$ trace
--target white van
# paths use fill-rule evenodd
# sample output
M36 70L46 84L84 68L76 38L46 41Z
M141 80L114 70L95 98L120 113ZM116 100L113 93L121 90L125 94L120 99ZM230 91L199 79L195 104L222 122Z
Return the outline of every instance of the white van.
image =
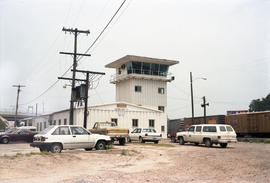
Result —
M35 132L37 131L37 127L33 126L23 126L16 128L19 129L25 129Z
M192 125L187 131L179 132L176 135L180 145L184 145L184 143L189 142L193 143L196 145L201 144L205 144L206 147L210 147L214 144L220 144L221 148L226 148L228 143L237 143L236 134L234 130L230 125L222 124L201 124L199 125Z

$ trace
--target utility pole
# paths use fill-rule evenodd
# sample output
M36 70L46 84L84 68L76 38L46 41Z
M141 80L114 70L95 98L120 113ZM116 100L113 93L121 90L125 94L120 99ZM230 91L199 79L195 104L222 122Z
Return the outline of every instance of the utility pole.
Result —
M85 96L83 97L84 103L84 122L83 127L87 129L87 119L88 103L88 97L89 81L89 74L104 75L106 74L102 72L85 71L83 70L76 70L75 72L79 72L84 73L86 74L86 78L85 80L83 79L74 79L77 81L85 82L86 85L85 90ZM58 79L68 80L72 80L72 78L58 77ZM72 71L74 72L74 70L70 70Z
M204 109L204 124L206 124L206 106L209 106L209 103L206 103L206 99L204 95L202 99L203 99L203 104L201 104L201 107L205 108Z
M193 86L192 82L193 82L192 76L192 72L190 72L190 80L191 94L191 100L192 114L192 124L194 124L194 108L193 93Z
M38 103L36 103L36 117L38 113Z
M20 88L23 87L27 87L23 85L18 84L20 85L13 85L13 87L17 87L17 96L16 105L15 114L14 127L18 126L17 125L17 120L18 106L19 98L19 94L21 90Z
M77 53L77 37L79 33L83 33L87 35L91 33L90 32L89 30L78 30L77 28L73 29L74 28L68 29L64 27L63 27L62 31L69 32L74 34L74 51L73 53L67 52L60 52L60 54L65 54L72 55L73 57L73 65L72 82L71 92L70 109L70 124L72 125L74 124L73 120L74 102L72 99L72 91L75 87L76 70L77 64L77 56L92 56L89 54L83 54Z

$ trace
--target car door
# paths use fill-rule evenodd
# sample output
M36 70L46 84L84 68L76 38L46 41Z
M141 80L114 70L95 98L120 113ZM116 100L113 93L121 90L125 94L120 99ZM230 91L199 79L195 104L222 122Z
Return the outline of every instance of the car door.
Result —
M193 136L194 138L195 132L194 134L195 126L192 126L188 129L188 133L186 137L185 136L185 141L192 141Z
M136 140L136 134L138 129L136 127L130 134L130 138L133 142L134 141Z
M93 147L94 139L94 135L89 132L83 128L82 127L78 127L74 126L76 127L70 127L72 135L72 144L73 148L91 148Z
M202 126L196 126L193 138L192 139L193 142L197 142L198 143L202 142Z
M51 138L53 138L53 141L62 143L63 144L63 148L65 149L69 149L73 148L73 144L72 133L71 135L70 130L68 126L61 126L57 128L56 128L54 132L51 134Z

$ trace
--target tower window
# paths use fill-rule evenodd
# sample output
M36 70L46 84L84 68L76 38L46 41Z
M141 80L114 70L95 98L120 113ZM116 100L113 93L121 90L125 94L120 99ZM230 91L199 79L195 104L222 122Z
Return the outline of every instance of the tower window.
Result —
M135 86L135 92L141 92L141 86Z
M165 93L165 89L163 88L158 88L158 93L160 94L164 94Z
M115 122L116 126L118 125L118 119L116 118L111 118L111 122Z
M154 127L155 126L154 123L155 121L151 119L149 121L149 127Z
M132 126L134 127L138 127L138 119L132 119Z
M164 106L158 106L158 110L160 110L164 112Z

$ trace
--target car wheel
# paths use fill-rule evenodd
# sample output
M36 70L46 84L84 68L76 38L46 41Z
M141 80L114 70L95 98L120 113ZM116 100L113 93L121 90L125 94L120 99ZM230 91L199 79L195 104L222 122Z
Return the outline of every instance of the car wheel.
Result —
M197 145L198 147L199 143L194 143L196 147Z
M227 147L227 143L220 143L220 145L222 148L226 148Z
M121 145L125 145L126 141L125 138L121 138L120 140L119 138L119 144Z
M9 143L9 139L7 138L3 138L2 141L3 144L8 144Z
M179 139L179 143L180 145L184 145L185 142L184 141L183 137L180 137Z
M145 143L145 142L142 137L139 137L139 142L141 143Z
M96 150L105 150L106 149L106 145L104 141L98 141L96 145Z
M205 139L204 142L206 147L211 147L212 145L212 143L210 139Z
M154 141L155 144L158 144L160 142L158 141Z
M51 152L54 153L61 153L62 149L62 146L59 144L53 144L51 147Z
M128 141L129 143L132 142L130 138L128 138Z
M91 151L93 149L91 148L85 148L85 151Z

